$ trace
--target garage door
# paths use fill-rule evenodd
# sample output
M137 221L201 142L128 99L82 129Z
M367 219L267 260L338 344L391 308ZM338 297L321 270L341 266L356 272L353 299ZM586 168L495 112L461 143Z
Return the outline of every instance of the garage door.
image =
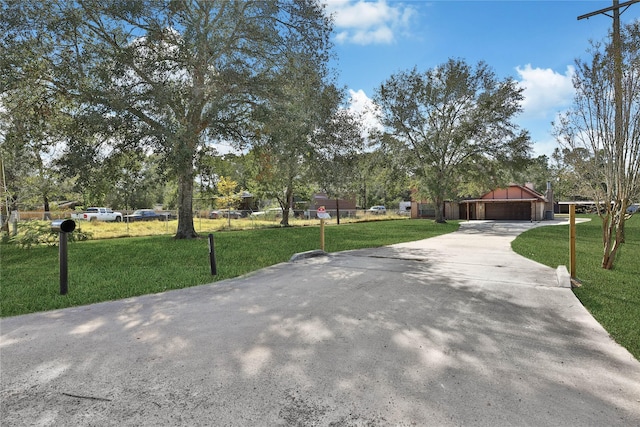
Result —
M485 203L485 215L486 219L497 220L531 220L531 202L512 202L510 203Z

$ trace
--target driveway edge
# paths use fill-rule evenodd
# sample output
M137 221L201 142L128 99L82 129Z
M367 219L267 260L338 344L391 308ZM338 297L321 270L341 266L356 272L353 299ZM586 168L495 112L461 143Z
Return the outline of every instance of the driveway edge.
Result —
M328 255L328 253L322 250L310 250L312 251L308 251L294 254L289 260L289 262L295 262L297 261L315 257Z
M557 283L559 287L566 288L571 288L571 278L566 266L564 265L559 265L556 270Z

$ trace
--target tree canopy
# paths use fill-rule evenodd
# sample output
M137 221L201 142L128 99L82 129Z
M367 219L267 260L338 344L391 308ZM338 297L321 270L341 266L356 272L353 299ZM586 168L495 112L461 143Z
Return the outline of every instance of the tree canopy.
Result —
M7 87L16 85L28 71L28 55L20 52L26 47L28 52L41 51L45 57L46 71L37 76L47 81L47 87L72 101L75 108L67 110L83 128L91 127L94 137L83 140L84 144L101 144L104 151L150 150L161 157L163 169L177 180L179 215L177 238L196 237L192 214L195 170L194 165L199 149L219 141L247 142L257 127L255 109L277 96L278 72L285 66L283 53L297 52L320 69L324 67L330 51L329 37L331 25L320 4L310 0L274 0L270 1L230 0L156 0L128 2L95 0L42 2L25 0L6 4L2 12L8 17L3 28L7 37L4 47L9 64L4 67Z
M436 221L443 221L443 209L445 198L454 197L460 183L481 176L491 176L496 161L503 165L514 164L528 158L530 148L528 134L517 127L512 120L521 110L522 91L512 79L500 81L486 64L480 63L474 67L461 60L452 59L445 63L423 73L415 69L394 74L377 89L374 100L380 107L380 117L386 131L380 137L381 143L389 149L396 152L396 158L409 166L418 186L418 194L426 195L436 206Z

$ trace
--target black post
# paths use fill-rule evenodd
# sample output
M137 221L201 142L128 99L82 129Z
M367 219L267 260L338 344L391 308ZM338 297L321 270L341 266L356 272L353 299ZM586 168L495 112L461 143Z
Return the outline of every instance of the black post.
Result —
M59 234L59 250L60 272L60 295L66 295L68 291L68 274L67 251L67 233L62 231Z
M215 255L215 251L213 234L208 234L209 253L209 257L211 270L211 275L216 275L217 273L217 269Z
M60 271L59 275L60 279L60 295L66 295L68 290L68 274L67 251L67 234L73 232L76 226L75 221L68 219L64 219L60 220L56 220L51 223L51 230L59 233L59 255Z

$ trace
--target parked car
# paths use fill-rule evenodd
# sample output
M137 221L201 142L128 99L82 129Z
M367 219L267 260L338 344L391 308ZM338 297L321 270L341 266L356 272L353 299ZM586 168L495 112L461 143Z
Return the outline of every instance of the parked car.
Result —
M371 214L377 214L375 215L382 214L386 214L386 210L385 206L379 205L375 205L377 206L373 206L366 211Z
M629 206L628 206L626 210L626 211L628 214L632 214L637 213L640 207L640 204L633 204Z
M241 218L244 214L240 211L232 210L214 210L209 213L209 219L228 218L237 219Z
M71 215L72 219L78 220L97 221L113 221L118 222L122 221L123 217L122 213L113 211L109 208L101 207L88 207L85 212L80 213Z
M167 213L155 211L151 209L141 209L139 210L135 210L132 214L124 216L124 219L129 222L144 221L149 221L156 220L165 221L171 219L171 215Z

